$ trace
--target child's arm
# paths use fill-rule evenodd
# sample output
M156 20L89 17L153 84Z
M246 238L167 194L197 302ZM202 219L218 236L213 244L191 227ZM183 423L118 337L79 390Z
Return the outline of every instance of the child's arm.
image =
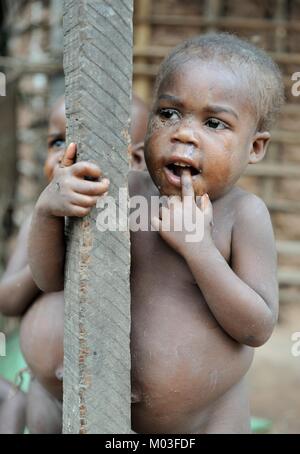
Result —
M249 196L249 200L244 200L239 212L238 218L233 230L231 268L216 247L211 237L210 226L212 219L212 206L207 195L201 207L204 214L205 231L203 240L197 244L184 242L182 232L160 232L161 236L176 250L184 257L211 311L224 330L233 338L240 343L256 347L262 345L270 336L277 320L278 308L278 288L276 276L276 253L272 227L268 211L261 200L253 196ZM189 174L183 176L182 194L194 197L191 178ZM155 228L161 228L161 221L156 222Z
M1 279L0 286L0 312L5 315L12 316L17 316L23 314L28 307L38 295L40 291L34 282L32 276L28 263L27 247L31 215L23 224L20 230L17 241L15 250L9 261L6 269Z
M82 217L88 214L97 201L97 198L108 190L109 182L106 178L100 181L102 182L85 180L85 176L96 180L101 177L101 172L98 166L89 162L79 162L74 164L76 152L76 145L71 143L67 149L63 158L61 166L57 169L51 182L42 193L38 200L34 210L29 238L29 262L35 282L44 292L51 292L63 290L64 282L64 271L65 249L64 226L65 216L76 217Z

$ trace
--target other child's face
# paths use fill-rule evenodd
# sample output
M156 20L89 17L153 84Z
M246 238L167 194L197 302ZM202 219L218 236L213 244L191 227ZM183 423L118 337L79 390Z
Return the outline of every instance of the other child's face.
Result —
M153 180L162 195L181 195L181 172L187 165L191 172L194 190L196 195L202 195L207 192L211 199L216 199L226 193L234 184L242 173L249 161L249 156L256 127L256 119L250 102L239 78L223 65L215 63L211 64L193 60L182 65L179 70L169 75L161 83L150 119L145 144L145 156L148 169Z
M47 143L48 152L44 167L44 173L49 182L52 179L55 168L59 165L62 159L65 150L66 144L66 128L65 105L63 101L55 107L55 109L50 116L49 125Z
M135 170L145 170L146 166L144 156L144 141L147 130L148 114L145 108L143 109L133 100L132 112L131 117L131 143L130 147L131 161L131 168Z

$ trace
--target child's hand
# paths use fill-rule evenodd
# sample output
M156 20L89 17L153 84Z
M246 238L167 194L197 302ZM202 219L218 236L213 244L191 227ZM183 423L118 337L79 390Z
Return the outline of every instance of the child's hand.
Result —
M85 217L96 204L98 197L102 195L108 191L109 183L108 179L104 177L101 181L97 181L102 175L100 168L91 162L83 161L75 163L76 151L76 144L71 143L65 152L61 164L56 170L51 182L43 192L38 202L40 209L48 215L55 216Z
M213 222L213 209L208 194L205 194L201 197L197 197L197 201L195 201L195 195L192 182L192 178L189 171L183 171L181 178L182 186L182 197L175 196L167 198L167 206L162 208L160 214L160 218L153 217L151 221L153 228L158 231L163 239L175 250L183 256L189 253L193 253L196 246L197 252L201 247L205 248L213 243L211 233ZM194 230L191 232L190 225Z

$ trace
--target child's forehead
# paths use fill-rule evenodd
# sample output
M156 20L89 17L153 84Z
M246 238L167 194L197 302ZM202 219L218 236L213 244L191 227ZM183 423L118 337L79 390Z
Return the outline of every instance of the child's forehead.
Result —
M160 84L157 94L158 98L166 92L170 92L174 94L184 102L190 100L194 102L205 102L209 103L222 102L233 104L240 109L249 106L250 93L249 86L245 77L240 73L219 62L209 62L198 60L193 60L183 64L174 70L166 74Z

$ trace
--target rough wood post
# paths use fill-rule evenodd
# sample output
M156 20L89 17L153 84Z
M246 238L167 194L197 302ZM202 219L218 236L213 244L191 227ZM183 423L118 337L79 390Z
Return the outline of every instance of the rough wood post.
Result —
M96 218L99 210L95 209L92 214L81 221L72 221L66 231L69 236L66 269L66 281L64 391L64 433L130 433L130 291L129 282L130 262L129 231L99 232L96 227ZM127 154L129 121L131 108L130 100L132 73L132 0L64 0L64 66L66 82L66 107L68 127L68 142L75 141L78 145L78 159L93 160L99 164L104 174L111 178L110 195L114 197L118 205L119 188L127 188L128 160Z

